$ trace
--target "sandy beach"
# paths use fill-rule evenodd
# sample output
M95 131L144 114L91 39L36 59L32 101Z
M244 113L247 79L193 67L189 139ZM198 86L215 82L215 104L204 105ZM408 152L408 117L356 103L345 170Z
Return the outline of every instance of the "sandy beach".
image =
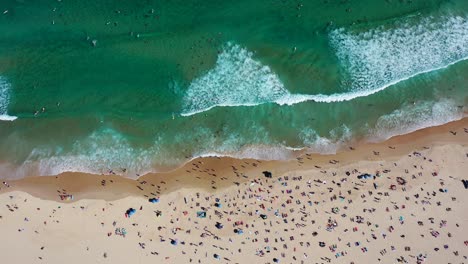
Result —
M239 160L230 158L199 158L172 172L144 175L136 181L115 175L92 175L76 173L66 173L58 176L30 177L19 180L4 180L0 188L0 254L4 263L294 263L468 263L468 214L466 210L468 186L464 186L463 180L468 180L468 118L441 126L423 129L406 135L398 136L377 144L358 144L334 155L307 154L290 161Z
M11 0L0 3L0 203L0 264L152 264L156 263L181 264L274 264L278 263L305 264L468 264L468 0L443 0L199 1L80 1L39 1Z

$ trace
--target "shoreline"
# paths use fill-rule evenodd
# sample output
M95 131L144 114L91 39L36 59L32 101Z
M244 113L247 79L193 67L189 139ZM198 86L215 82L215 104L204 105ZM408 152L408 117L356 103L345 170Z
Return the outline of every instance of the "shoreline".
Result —
M378 136L375 134L361 135L346 139L341 139L334 141L330 141L323 145L317 145L306 147L291 147L283 145L265 145L261 144L253 145L247 145L235 151L222 153L214 151L208 152L201 152L191 157L187 156L183 159L176 158L176 159L167 163L162 162L158 163L156 157L150 158L151 154L143 156L144 160L149 160L152 165L135 166L127 164L129 166L113 164L112 159L107 162L92 162L84 158L80 155L75 156L61 155L45 157L38 160L29 160L29 158L17 164L9 159L0 160L0 179L9 180L17 180L29 177L42 176L53 176L71 173L102 175L116 175L135 180L146 175L151 175L169 173L177 171L195 161L212 158L232 159L243 160L259 160L267 162L273 161L280 162L286 162L300 158L306 155L323 156L337 155L348 150L350 146L364 146L376 144L380 144L392 139L411 134L417 131L424 130L433 127L443 126L455 122L461 122L468 117L468 112L464 111L461 118L457 120L448 122L444 124L416 129L418 126L404 131L413 131L406 133L403 131L398 132L403 134L393 133L383 136ZM127 157L131 164L132 157L137 161L140 157L137 153L133 153L139 157L132 156ZM87 164L81 167L80 163ZM115 160L119 160L118 154Z
M439 126L429 127L406 134L395 136L382 142L375 143L363 142L356 142L355 147L350 147L335 154L311 154L305 153L294 159L286 160L271 160L241 159L230 157L199 157L191 160L180 167L166 172L149 173L134 179L119 175L105 174L94 174L75 172L66 172L58 175L42 176L31 176L15 180L5 180L10 184L11 188L0 187L0 194L16 190L23 190L42 199L56 200L57 199L47 194L51 190L57 185L77 194L77 199L101 199L110 200L123 198L127 195L139 195L138 191L128 187L142 181L151 182L163 181L168 183L164 193L176 190L180 188L199 188L214 191L219 188L227 188L235 182L232 176L216 184L215 188L207 180L215 174L229 173L233 167L243 167L247 173L256 176L261 175L263 171L270 171L275 175L280 175L290 171L297 171L325 169L338 166L343 166L361 161L369 161L388 160L431 146L460 143L460 139L449 132L458 130L459 135L465 134L465 139L461 141L468 143L468 134L463 132L463 128L468 128L468 117L465 118ZM117 190L115 194L111 193L108 197L99 193L99 188L96 188L103 179L116 182L114 188ZM249 180L245 177L240 179L236 178L240 182ZM199 174L196 179L188 176ZM208 173L208 169L213 171ZM244 167L248 164L249 168Z

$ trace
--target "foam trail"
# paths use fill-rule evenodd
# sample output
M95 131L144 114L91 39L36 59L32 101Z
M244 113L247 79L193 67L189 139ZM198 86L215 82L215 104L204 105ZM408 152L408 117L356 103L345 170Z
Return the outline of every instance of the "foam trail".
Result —
M56 175L65 172L81 172L98 174L110 172L108 170L126 169L125 175L133 175L137 173L145 173L151 171L153 158L158 159L150 153L160 153L156 145L151 149L147 150L133 147L123 135L112 129L108 128L96 131L83 140L76 141L71 148L71 150L65 151L59 147L54 147L43 146L35 148L23 164L24 170L36 170L38 175Z
M13 121L17 119L17 117L16 116L4 115L0 115L0 120L3 121Z
M419 103L405 105L401 108L379 118L369 137L369 141L374 142L378 142L386 140L394 136L406 134L423 128L441 125L454 121L462 119L466 110L458 107L454 101L448 99L444 99L436 102L430 101L417 102Z
M0 120L3 121L12 121L16 119L18 117L12 116L7 115L7 110L10 97L10 90L11 86L1 75L0 77Z
M246 105L251 106L273 101L280 99L289 93L285 88L277 76L272 72L270 68L256 61L252 57L253 53L246 50L238 45L228 43L224 48L223 52L218 56L215 67L204 75L194 80L190 85L184 98L184 110L182 115L190 115L208 110L216 106L227 106Z
M325 135L319 135L313 127L305 127L298 131L299 145L289 146L274 140L268 133L267 128L260 126L253 126L244 134L252 135L254 131L260 131L254 136L244 136L238 133L230 133L225 136L215 137L215 133L208 128L200 127L178 134L176 138L172 139L156 136L153 145L143 148L132 145L124 135L113 129L106 128L95 131L87 137L77 141L67 151L59 146L38 146L30 154L26 161L19 167L9 163L0 163L0 173L12 179L22 178L31 175L55 175L65 172L81 172L97 174L107 174L111 170L118 174L132 178L151 172L157 172L160 164L167 168L173 168L178 167L199 157L230 157L242 159L247 158L263 160L285 160L292 159L303 153L333 154L344 148L354 141L356 134L354 130L344 124L331 130ZM379 118L374 126L365 125L365 138L372 142L379 142L400 134L406 134L419 129L443 124L463 118L466 108L459 108L457 102L447 99L443 99L439 101L420 101L413 104L407 104ZM171 152L170 149L180 149L186 143L188 138L201 138L205 139L196 151L190 153L190 158L184 154ZM170 145L163 146L163 142L171 141Z
M350 128L343 124L342 126L332 129L329 133L328 137L323 137L318 134L313 128L309 127L304 128L300 131L299 136L302 140L304 145L309 153L331 154L335 154L341 148L347 144L352 141L353 134Z
M342 65L346 70L351 85L350 90L356 91L381 90L386 87L420 74L441 69L468 58L468 21L461 17L449 17L435 23L435 18L423 18L416 25L407 23L397 23L395 28L387 29L382 27L377 29L357 34L349 33L342 29L335 30L330 33L331 42Z
M275 103L281 105L291 105L307 101L311 101L327 103L347 101L360 97L365 97L381 91L391 86L421 74L446 68L468 58L468 21L461 17L449 17L435 23L433 18L422 19L417 25L411 25L407 23L399 23L397 28L391 29L379 28L356 34L340 28L329 33L330 41L344 70L347 77L349 86L342 88L346 92L327 95L323 94L291 94L284 86L277 75L268 67L255 60L252 53L236 44L228 43L219 56L214 67L204 75L196 79L189 85L184 100L184 106L181 116L188 116L209 110L218 106L253 106L265 103Z

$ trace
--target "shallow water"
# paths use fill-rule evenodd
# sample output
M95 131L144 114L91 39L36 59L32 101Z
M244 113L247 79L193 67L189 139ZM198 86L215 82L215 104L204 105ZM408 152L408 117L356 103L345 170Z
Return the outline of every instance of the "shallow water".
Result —
M0 118L0 170L9 177L20 177L30 174L50 175L65 171L106 172L113 170L129 176L176 166L193 157L212 154L270 159L291 158L292 149L306 148L311 152L331 153L358 139L377 141L425 127L460 119L466 113L468 89L468 1L313 1L308 2L292 1L174 1L166 2L154 1L130 2L110 1L3 1L0 19Z

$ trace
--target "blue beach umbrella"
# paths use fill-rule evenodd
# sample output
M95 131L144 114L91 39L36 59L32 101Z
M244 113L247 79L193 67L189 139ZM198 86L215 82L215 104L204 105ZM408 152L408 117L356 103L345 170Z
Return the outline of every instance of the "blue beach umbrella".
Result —
M129 208L126 212L126 214L129 218L130 217L136 213L136 209L132 208Z
M155 203L159 202L159 199L157 198L151 198L150 197L149 202L154 203Z

